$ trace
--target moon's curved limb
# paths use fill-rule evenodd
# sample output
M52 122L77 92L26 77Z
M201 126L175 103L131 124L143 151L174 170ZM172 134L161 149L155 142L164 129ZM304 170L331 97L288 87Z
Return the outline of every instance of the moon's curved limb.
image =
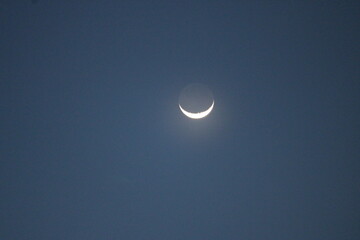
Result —
M207 110L206 110L202 112L194 113L188 112L182 108L180 104L179 105L180 110L188 117L194 119L200 119L206 117L212 110L214 106L214 100L212 104Z

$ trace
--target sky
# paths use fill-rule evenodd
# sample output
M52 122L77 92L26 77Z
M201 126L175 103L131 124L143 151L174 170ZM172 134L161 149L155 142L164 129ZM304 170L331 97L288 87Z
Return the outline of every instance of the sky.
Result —
M360 239L360 40L359 1L303 1L291 0L217 1L211 0L155 1L20 1L5 0L0 3L0 240L56 239L197 240L282 240L319 240ZM210 115L200 120L192 120L183 115L178 108L179 93L187 85L195 82L206 84L214 94L215 106Z

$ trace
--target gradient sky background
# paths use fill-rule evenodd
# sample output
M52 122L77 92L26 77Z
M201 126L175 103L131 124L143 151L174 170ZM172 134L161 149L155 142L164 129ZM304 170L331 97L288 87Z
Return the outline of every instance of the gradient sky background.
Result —
M327 240L360 240L360 23L359 19L360 1L264 1L109 1L8 1L0 2L0 240L42 239L63 240L67 239L182 240L265 240ZM212 89L216 103L213 112L203 120L189 120L179 110L177 104L180 91L190 82L200 82Z

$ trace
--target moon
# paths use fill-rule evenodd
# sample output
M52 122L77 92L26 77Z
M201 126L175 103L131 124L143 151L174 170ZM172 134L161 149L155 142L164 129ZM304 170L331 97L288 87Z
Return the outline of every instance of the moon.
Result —
M214 106L214 101L213 101L210 107L206 110L202 112L195 113L189 112L183 109L179 103L179 107L180 109L183 113L183 114L190 118L195 119L200 119L205 117L210 114L210 113L212 110Z
M210 114L214 107L214 98L212 92L206 85L199 83L190 83L181 91L178 104L181 111L184 115L192 119L200 119L205 117Z

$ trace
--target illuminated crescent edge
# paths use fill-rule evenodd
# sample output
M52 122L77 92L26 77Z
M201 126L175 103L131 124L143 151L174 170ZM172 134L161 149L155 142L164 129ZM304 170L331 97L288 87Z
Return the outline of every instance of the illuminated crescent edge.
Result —
M200 119L206 117L212 110L214 106L214 100L212 104L207 110L206 110L202 112L194 113L188 112L182 108L180 104L179 105L180 110L188 117L194 119Z

